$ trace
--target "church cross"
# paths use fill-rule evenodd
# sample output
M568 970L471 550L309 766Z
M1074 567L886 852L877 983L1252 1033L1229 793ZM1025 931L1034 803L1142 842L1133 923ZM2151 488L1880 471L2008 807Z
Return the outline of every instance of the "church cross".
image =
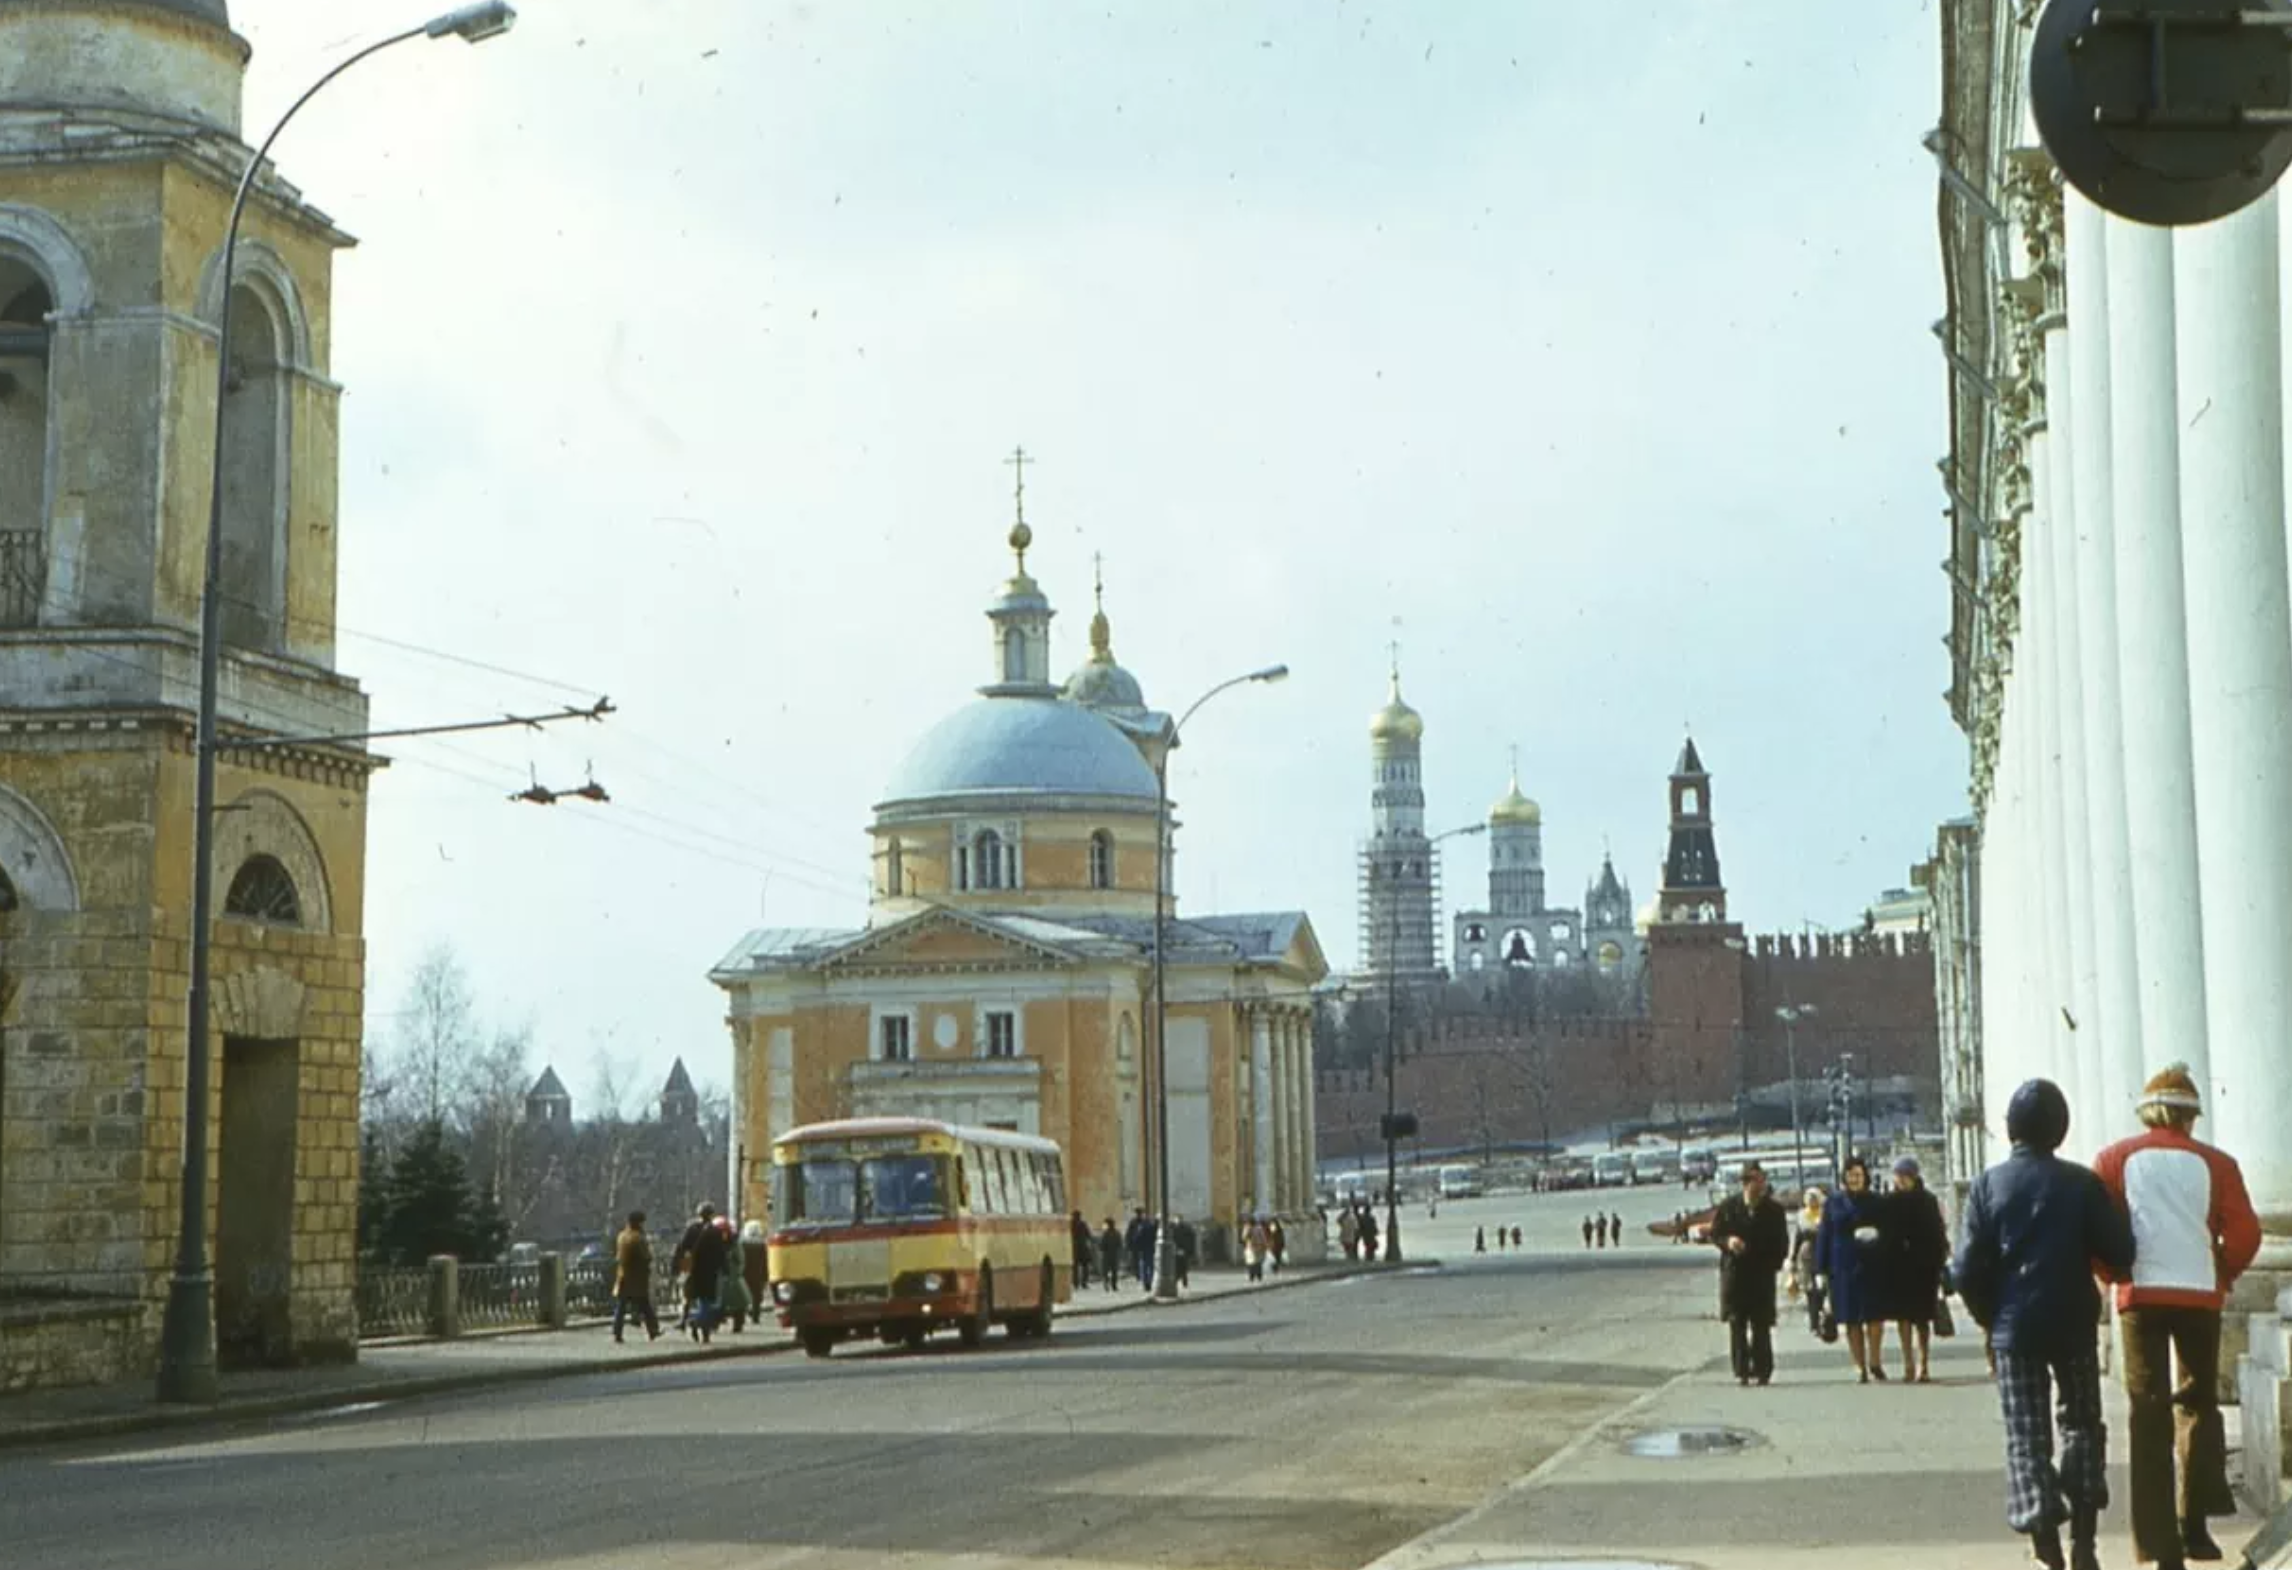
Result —
M1015 468L1015 494L1016 522L1024 523L1024 469L1029 462L1038 461L1030 458L1025 452L1023 446L1017 446L1005 462Z

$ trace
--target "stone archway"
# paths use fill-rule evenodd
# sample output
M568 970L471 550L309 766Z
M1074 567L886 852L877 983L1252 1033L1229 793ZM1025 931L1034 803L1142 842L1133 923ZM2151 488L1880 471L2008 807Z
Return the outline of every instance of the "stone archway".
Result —
M25 796L0 783L0 875L4 877L17 908L63 912L80 909L80 893L75 873L60 835L44 814Z

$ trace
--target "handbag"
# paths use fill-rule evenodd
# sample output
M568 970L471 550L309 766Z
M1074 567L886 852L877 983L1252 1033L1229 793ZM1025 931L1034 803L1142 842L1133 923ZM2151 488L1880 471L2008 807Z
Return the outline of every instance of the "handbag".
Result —
M1957 1333L1954 1319L1946 1296L1938 1296L1935 1307L1932 1328L1932 1333L1935 1337L1946 1338L1953 1337Z
M1819 1338L1826 1344L1835 1344L1839 1338L1839 1327L1835 1314L1826 1302L1819 1314L1816 1329Z

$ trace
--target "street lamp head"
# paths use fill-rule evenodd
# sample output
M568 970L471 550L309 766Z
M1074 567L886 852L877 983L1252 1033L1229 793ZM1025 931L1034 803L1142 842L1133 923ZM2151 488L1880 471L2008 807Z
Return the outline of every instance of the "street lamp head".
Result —
M1247 680L1263 683L1276 683L1286 680L1290 673L1286 664L1277 664L1251 673Z
M424 32L433 40L455 35L474 45L510 31L515 22L517 11L505 0L478 0L478 3L462 5L433 19L425 25Z

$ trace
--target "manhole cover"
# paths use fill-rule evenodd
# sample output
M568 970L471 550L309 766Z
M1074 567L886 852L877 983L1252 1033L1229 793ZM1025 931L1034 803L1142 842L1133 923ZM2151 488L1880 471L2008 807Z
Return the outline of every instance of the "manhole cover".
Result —
M1625 1453L1638 1457L1668 1459L1738 1452L1761 1443L1757 1436L1747 1431L1720 1426L1648 1430L1631 1436L1621 1444Z

